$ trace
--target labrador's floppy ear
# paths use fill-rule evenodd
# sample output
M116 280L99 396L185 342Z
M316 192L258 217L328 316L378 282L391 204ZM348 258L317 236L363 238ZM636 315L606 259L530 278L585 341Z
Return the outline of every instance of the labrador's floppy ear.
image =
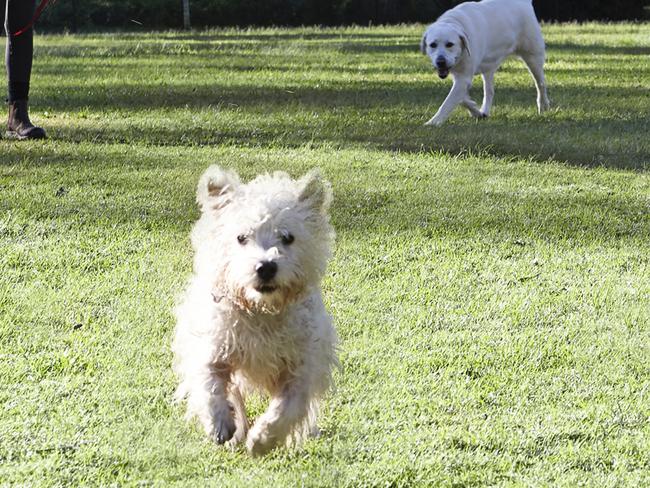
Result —
M420 50L422 54L426 54L426 39L428 28L424 33L421 39L420 46Z
M466 51L467 55L471 57L471 54L469 49L469 45L468 38L464 31L460 31L459 34L460 39L462 47L462 49Z
M215 210L223 208L232 201L232 195L235 189L241 184L238 175L234 172L225 170L216 165L211 165L203 174L200 178L197 189L197 201L203 213L211 209Z

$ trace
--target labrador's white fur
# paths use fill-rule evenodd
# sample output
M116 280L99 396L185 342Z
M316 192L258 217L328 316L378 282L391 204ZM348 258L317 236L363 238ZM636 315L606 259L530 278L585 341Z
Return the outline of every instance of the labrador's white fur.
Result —
M445 78L450 72L453 78L453 85L447 97L437 112L425 125L440 126L447 119L454 108L460 104L466 107L472 116L483 118L489 116L494 94L494 74L506 58L513 54L519 56L526 64L534 79L537 90L537 106L540 113L549 108L544 72L545 48L540 26L536 18L531 0L484 0L480 2L465 2L446 12L425 30L421 43L421 51L429 56L440 77ZM483 103L480 108L470 97L469 92L473 77L482 74L484 93Z

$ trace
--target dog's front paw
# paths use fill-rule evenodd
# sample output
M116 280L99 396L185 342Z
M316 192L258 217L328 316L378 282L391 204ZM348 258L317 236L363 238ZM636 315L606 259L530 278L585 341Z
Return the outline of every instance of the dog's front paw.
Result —
M218 444L223 444L230 440L236 432L236 426L232 414L228 413L217 416L213 419L213 426L211 434L212 439Z
M432 118L423 125L428 126L432 126L439 127L442 125L444 121L437 119L434 117Z
M234 433L230 439L226 442L226 446L233 450L237 449L238 445L244 441L245 441L247 433L247 428L242 428L239 424L236 428Z
M551 106L551 105L549 100L546 100L539 103L538 104L538 113L541 114L549 110Z
M267 453L277 445L277 439L269 433L269 429L263 426L255 426L248 434L246 442L246 448L250 455L254 457L261 456Z

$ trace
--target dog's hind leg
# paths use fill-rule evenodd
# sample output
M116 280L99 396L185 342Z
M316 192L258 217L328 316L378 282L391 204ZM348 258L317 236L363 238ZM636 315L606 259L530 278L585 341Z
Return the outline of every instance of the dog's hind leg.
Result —
M469 97L463 101L462 104L465 108L467 108L471 116L479 118L483 117L483 115L480 110L477 104Z
M536 52L532 53L520 53L520 56L527 66L535 82L537 93L537 102L538 112L541 113L550 108L550 101L548 97L543 66L544 66L545 56L544 52Z
M483 89L484 95L482 105L480 109L481 115L483 117L488 117L490 112L493 100L494 94L494 71L490 71L482 74L483 85Z

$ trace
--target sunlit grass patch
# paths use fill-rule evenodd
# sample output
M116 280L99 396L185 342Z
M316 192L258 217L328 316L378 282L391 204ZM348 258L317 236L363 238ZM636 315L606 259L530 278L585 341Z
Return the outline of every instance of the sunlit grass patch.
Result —
M0 484L71 485L359 486L464 485L642 486L650 482L650 288L649 69L650 31L647 24L544 25L548 51L547 75L553 110L537 116L532 80L520 61L508 61L497 75L493 118L477 122L459 109L440 130L422 126L444 99L450 83L439 81L417 49L422 26L330 29L265 29L37 37L32 97L33 119L49 131L49 141L0 144ZM211 445L170 399L175 383L171 368L172 309L191 269L189 230L197 216L193 189L203 169L214 162L236 169L245 180L263 171L285 170L296 176L318 165L332 182L335 198L331 216L338 235L335 254L324 284L326 302L340 334L342 368L320 418L321 436L296 451L279 450L261 461ZM250 406L253 415L263 410L259 399Z

